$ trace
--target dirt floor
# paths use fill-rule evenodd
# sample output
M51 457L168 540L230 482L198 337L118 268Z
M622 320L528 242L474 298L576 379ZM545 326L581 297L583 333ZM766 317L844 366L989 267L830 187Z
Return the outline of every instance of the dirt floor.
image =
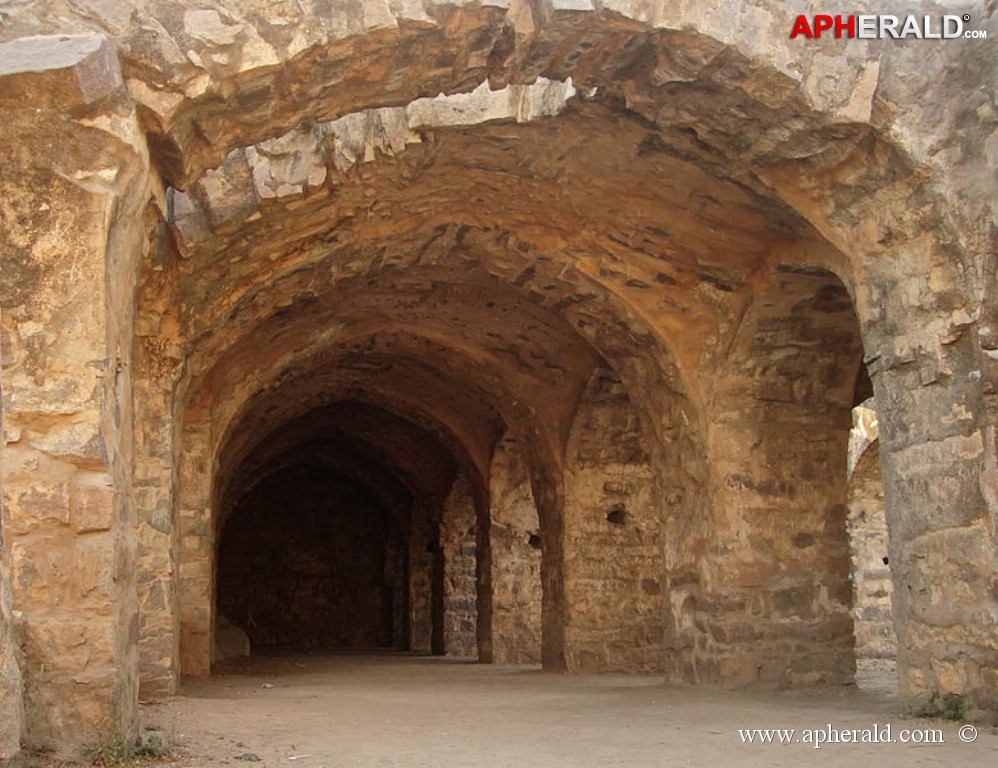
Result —
M806 693L747 694L665 686L655 678L612 675L568 676L543 673L531 667L488 666L438 658L389 655L325 655L281 654L227 663L212 679L186 681L182 695L168 702L143 705L145 734L171 746L171 759L158 764L187 768L224 765L249 768L405 768L474 766L478 768L584 768L600 766L794 766L802 764L854 766L998 765L998 735L992 725L978 725L975 741L962 741L974 735L963 722L902 717L903 704L892 693L883 667L865 670L866 685L880 693L849 688ZM795 729L790 744L745 743L738 729ZM896 743L825 743L815 750L814 739L893 739ZM942 744L904 744L901 739L913 738Z

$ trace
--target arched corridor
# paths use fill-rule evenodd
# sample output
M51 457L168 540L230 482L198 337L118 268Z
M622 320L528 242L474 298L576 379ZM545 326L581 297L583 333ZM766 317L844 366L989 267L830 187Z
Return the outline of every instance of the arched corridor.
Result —
M364 2L336 13L322 3L129 1L129 13L16 8L0 34L10 65L6 136L18 153L0 178L12 249L3 282L3 584L22 619L27 711L40 712L24 732L60 744L80 739L80 722L134 732L139 698L167 697L220 662L219 628L259 649L391 649L577 672L656 674L668 682L763 690L853 683L856 661L855 566L851 566L848 447L853 406L876 396L883 495L901 696L921 706L953 694L979 714L995 710L998 604L995 597L994 266L984 104L992 63L956 70L974 41L953 41L926 58L909 45L880 49L861 40L838 60L783 34L752 42L794 18L784 5L629 3ZM940 75L930 94L971 126L957 130L902 73L927 68Z

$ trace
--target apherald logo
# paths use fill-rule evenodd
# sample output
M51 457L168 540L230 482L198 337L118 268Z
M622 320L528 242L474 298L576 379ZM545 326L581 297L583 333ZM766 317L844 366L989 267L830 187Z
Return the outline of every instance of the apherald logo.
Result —
M927 16L861 15L836 16L818 14L810 22L804 14L797 17L789 38L795 38L801 35L807 38L821 38L823 33L836 38L883 39L889 37L897 39L910 38L926 39L987 38L987 30L964 30L964 24L972 19L969 15L944 15L940 17Z

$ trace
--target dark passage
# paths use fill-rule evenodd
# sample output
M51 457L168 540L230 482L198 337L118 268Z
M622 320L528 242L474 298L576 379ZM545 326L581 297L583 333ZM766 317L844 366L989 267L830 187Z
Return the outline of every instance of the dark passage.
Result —
M403 590L404 566L402 536L389 511L362 485L325 467L305 463L289 466L260 482L237 502L220 538L218 592L218 613L245 630L254 646L283 646L303 648L360 648L391 647L399 640L395 631L395 601Z

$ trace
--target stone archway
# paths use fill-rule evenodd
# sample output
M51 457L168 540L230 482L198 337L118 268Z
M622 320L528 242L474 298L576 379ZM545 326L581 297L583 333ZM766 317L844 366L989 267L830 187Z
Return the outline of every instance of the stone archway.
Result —
M360 394L425 424L483 479L502 423L522 443L538 508L552 513L543 532L551 662L561 648L564 448L579 395L597 365L615 369L646 426L650 464L677 467L663 485L665 666L671 677L738 682L752 677L722 663L747 637L709 637L699 616L739 614L741 604L713 600L730 585L697 563L732 518L747 522L732 552L772 554L771 540L744 517L736 494L771 487L783 512L796 508L775 472L750 458L752 446L773 445L751 386L778 391L810 380L806 371L781 372L779 358L739 383L736 363L753 364L773 321L776 350L795 346L794 306L769 314L764 278L803 283L840 276L882 410L882 451L903 694L917 701L952 692L994 709L994 490L993 221L986 99L995 64L965 52L972 41L934 48L853 46L835 53L786 38L792 17L782 5L616 3L594 12L517 2L507 7L422 2L399 9L367 2L356 14L326 15L286 7L276 25L251 2L240 10L135 0L132 14L52 15L19 5L5 27L5 108L14 157L0 177L7 240L3 298L4 526L14 605L24 613L33 680L51 712L38 732L71 740L74 718L109 720L124 733L134 727L139 669L147 690L169 693L177 682L184 611L210 659L210 603L182 599L212 582L213 514L254 432L244 415L260 405L265 428L305 414L286 409L289 393L317 407ZM439 93L470 93L485 82L512 90L461 104L422 101ZM66 562L94 567L94 587L70 601ZM789 584L769 620L798 610L807 591ZM808 479L819 507L835 508L840 490ZM750 403L742 431L730 430L724 409ZM791 292L814 310L829 297L797 286ZM409 384L449 395L399 399ZM36 580L34 552L54 555ZM941 608L928 610L922 595L941 593ZM734 474L752 481L743 489L723 485ZM94 653L79 659L80 637Z
M857 682L860 686L887 687L883 677L896 677L897 641L894 629L892 606L893 583L889 566L889 532L885 516L883 478L880 462L877 418L873 400L869 399L854 408L849 450L849 468L848 521L852 566L854 627L856 636Z

